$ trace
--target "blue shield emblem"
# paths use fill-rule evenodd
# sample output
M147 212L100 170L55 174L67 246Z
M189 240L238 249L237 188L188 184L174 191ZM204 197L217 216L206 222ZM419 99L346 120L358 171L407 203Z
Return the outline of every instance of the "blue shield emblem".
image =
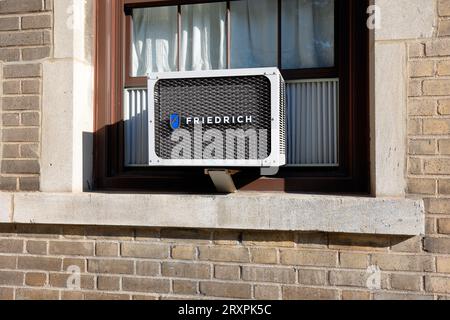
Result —
M170 117L170 126L172 130L175 130L180 128L180 116L177 114L171 114Z

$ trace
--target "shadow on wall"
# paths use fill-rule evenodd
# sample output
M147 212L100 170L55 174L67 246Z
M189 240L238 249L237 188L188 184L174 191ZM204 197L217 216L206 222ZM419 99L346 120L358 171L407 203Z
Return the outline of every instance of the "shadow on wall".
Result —
M297 247L328 248L339 250L344 249L360 249L364 248L368 251L386 251L390 248L401 246L409 251L414 251L414 246L420 247L421 241L420 237L380 235L369 235L314 232L288 232L221 230L164 228L97 226L75 226L4 224L0 224L0 234L18 234L28 236L50 236L61 235L69 238L74 236L104 239L105 237L120 238L125 241L133 239L139 242L150 242L162 239L176 242L180 240L189 242L194 241L199 244L229 244L249 246Z
M90 132L83 132L82 141L83 151L82 149L83 155L83 167L82 171L83 179L83 191L88 192L94 190L93 177L93 158L94 138L94 134Z

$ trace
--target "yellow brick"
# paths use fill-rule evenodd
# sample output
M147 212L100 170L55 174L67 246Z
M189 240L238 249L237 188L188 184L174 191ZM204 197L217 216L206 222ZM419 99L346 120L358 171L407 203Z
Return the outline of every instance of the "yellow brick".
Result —
M425 119L423 122L423 133L429 135L445 135L450 134L450 120L446 119Z
M28 286L38 287L42 287L46 284L47 276L45 273L27 273L25 277L25 284Z
M112 291L116 291L120 290L120 277L119 277L99 276L97 280L97 287L99 290Z
M450 275L450 257L437 257L437 272L442 273L449 273Z
M450 39L444 38L440 39L437 39L426 43L426 55L430 57L446 56L450 56Z
M409 57L420 57L424 56L424 44L422 43L413 43L409 45Z
M435 115L436 111L436 106L437 104L435 100L429 99L412 99L408 104L408 111L409 115L414 116L430 116Z
M435 96L445 96L449 95L450 91L450 80L438 79L440 80L425 80L423 83L423 91L424 95ZM450 52L450 47L449 50Z
M33 289L28 289L20 288L16 290L16 299L19 300L58 300L59 298L59 292L56 290Z
M68 282L69 278L71 275L71 273L51 273L49 276L49 285L53 288L62 288L67 289L68 287ZM95 286L95 280L94 276L85 275L81 275L80 284L82 289L86 289L93 290Z
M418 158L408 158L408 172L411 174L422 174L423 172L423 163L422 159Z
M409 179L407 185L408 193L415 194L433 195L436 191L436 180L432 179Z
M314 250L281 250L281 263L286 265L309 266L329 266L333 267L337 265L337 252L330 251Z
M302 287L282 287L282 296L284 300L334 300L338 299L338 294L337 290L329 289L312 288Z
M420 80L411 80L410 82L409 80L408 92L408 96L413 97L418 97L422 95L422 81Z
M247 299L251 298L251 285L244 283L230 283L208 282L200 282L200 290L201 294L208 296L216 297L229 298L236 298Z
M261 285L256 285L254 289L255 298L259 300L276 300L280 299L280 292L279 288L275 286Z
M427 209L430 213L437 213L448 214L450 211L450 199L430 199L427 204L428 204Z
M427 174L444 174L442 175L450 174L450 159L431 159L429 160L425 160L424 163L424 172Z
M443 155L450 155L450 140L440 140L439 143L439 153Z
M434 265L432 256L428 256L424 255L421 256L417 255L406 255L384 254L374 254L372 258L371 263L378 266L384 271L411 271L424 272L433 271Z
M211 276L211 268L209 264L190 263L172 262L162 262L162 275L165 277L186 278L201 279L209 279Z
M450 20L441 20L439 23L438 32L440 37L441 36L449 36L450 34ZM448 70L450 71L450 67Z
M199 247L199 259L202 260L214 261L223 262L250 262L249 252L247 248L237 247L227 247L221 246L219 247Z
M173 283L173 289L174 293L178 294L189 295L196 295L197 293L197 282L186 280L174 280Z
M438 222L438 232L441 234L445 234L450 235L450 219L439 219Z
M394 289L408 291L420 291L421 289L421 276L415 275L393 274L391 277L391 287Z
M161 259L168 258L170 249L168 245L151 244L137 243L122 243L121 248L121 255L124 257L148 258L155 259Z
M450 115L450 99L448 100L439 100L438 103L438 111L440 115Z
M340 266L344 268L355 269L364 269L368 267L368 255L355 253L341 252L340 255Z
M354 291L344 290L342 293L342 299L345 300L369 300L370 298L370 292L362 291Z
M369 300L370 298L370 292L364 291L353 291L346 290L342 291L342 300Z
M446 76L450 75L450 61L442 61L438 63L437 70L439 75L442 76ZM450 23L448 23L449 29L450 31Z
M450 195L450 180L439 180L439 193L445 195Z
M196 252L195 247L189 246L185 246L179 245L181 246L176 246L172 247L171 254L172 254L172 258L178 260L191 260L195 259L195 256Z
M450 277L445 277L428 276L425 280L426 286L426 290L430 292L437 293L450 294Z
M420 119L409 119L408 124L408 134L411 135L418 135L422 133L422 120Z
M411 77L426 77L433 76L434 72L434 61L415 61L410 63L410 73Z
M450 16L450 0L439 0L438 5L438 9L440 17L441 16Z
M214 276L216 279L227 280L239 280L240 276L240 268L239 266L231 265L216 265L214 268Z
M416 140L410 140L409 143L409 154L414 155L432 155L436 154L437 147L436 142L435 140L431 139L418 139Z
M304 269L299 269L298 272L298 281L299 283L304 285L321 286L325 285L327 281L327 272L326 270Z
M245 266L247 267L243 267L242 274L242 278L244 281L261 282L266 282L280 283L291 284L295 283L296 279L296 272L294 268L286 268L264 267L249 267Z
M276 249L264 248L251 248L250 250L251 260L253 263L262 264L276 264L278 259L277 258L277 251Z
M119 252L119 246L117 243L103 242L98 242L100 243L96 243L96 247L95 248L96 252L96 256L107 257L117 257Z

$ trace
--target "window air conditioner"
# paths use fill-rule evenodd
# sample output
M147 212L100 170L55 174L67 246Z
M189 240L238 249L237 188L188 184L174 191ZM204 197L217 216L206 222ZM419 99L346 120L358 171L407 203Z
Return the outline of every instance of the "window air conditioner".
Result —
M151 74L148 79L149 166L190 166L210 168L221 167L278 167L286 164L285 84L278 68L261 68L259 69L247 69L161 73Z

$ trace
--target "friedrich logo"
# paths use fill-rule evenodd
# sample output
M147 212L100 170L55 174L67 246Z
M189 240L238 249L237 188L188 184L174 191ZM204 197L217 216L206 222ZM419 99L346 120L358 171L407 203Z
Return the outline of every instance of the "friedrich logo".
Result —
M253 116L247 116L243 115L235 116L213 116L191 117L191 116L183 118L180 117L179 114L173 113L175 114L170 114L170 125L172 130L176 130L181 127L182 123L187 126L206 125L235 125L252 124L254 119Z
M180 117L178 114L171 114L170 117L170 126L172 130L176 130L179 129L181 124Z

